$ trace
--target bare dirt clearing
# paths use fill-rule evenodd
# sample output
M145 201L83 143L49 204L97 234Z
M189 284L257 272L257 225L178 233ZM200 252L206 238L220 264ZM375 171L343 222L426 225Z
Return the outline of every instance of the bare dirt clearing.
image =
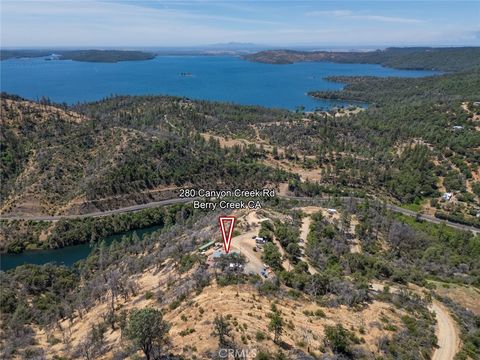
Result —
M311 181L317 181L321 180L321 168L307 169L303 167L286 160L275 159L272 155L274 147L263 140L259 140L258 142L254 142L244 139L226 139L226 138L208 133L202 133L201 135L207 140L212 138L219 141L221 147L225 147L229 148L237 146L250 146L261 147L269 154L268 158L262 160L263 163L270 166L279 168L299 175L302 181L310 180ZM280 156L284 157L286 153L285 149L279 147L277 150Z

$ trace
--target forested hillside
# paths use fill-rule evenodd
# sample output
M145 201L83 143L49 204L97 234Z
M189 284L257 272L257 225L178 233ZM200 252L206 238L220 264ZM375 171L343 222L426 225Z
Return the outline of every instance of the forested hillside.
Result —
M116 50L61 50L57 49L35 50L0 50L0 60L5 60L19 58L24 58L47 57L53 54L55 55L50 60L70 60L86 62L91 62L114 63L122 61L131 61L148 60L152 59L156 56L152 53L140 51Z
M480 279L480 235L424 220L391 212L392 204L472 226L480 227L480 70L466 68L477 61L468 48L455 64L447 55L440 66L427 49L414 51L403 64L408 67L418 63L442 69L463 68L461 72L418 79L381 79L366 77L332 78L346 84L342 92L311 92L311 96L367 101L368 108L353 107L310 112L277 110L162 96L115 96L100 101L70 106L50 103L47 98L36 102L1 93L1 216L0 251L15 252L90 243L91 253L70 267L55 263L21 265L0 273L0 358L108 359L217 359L225 347L255 349L254 360L313 359L426 359L439 357L449 344L458 359L477 359L480 355L480 308L478 304ZM216 189L239 188L251 189L274 186L282 196L263 201L263 208L230 211L237 218L230 254L223 254L217 220L224 210L202 211L185 204L110 215L48 222L28 220L28 215L89 213L174 197L180 187ZM155 225L155 231L142 237L134 232L107 245L106 236ZM409 50L386 50L384 62L397 60ZM16 214L20 220L7 219Z
M278 50L268 50L245 56L245 59L252 61L276 64L289 64L297 62L310 61L327 61L343 63L364 63L379 64L385 66L402 69L423 69L447 71L459 71L474 68L480 66L480 49L477 47L440 48L418 47L411 48L389 48L382 50L359 52L352 51L348 52L308 51Z
M480 84L480 67L470 71L466 71L442 76L434 76L423 78L394 78L364 77L330 77L329 80L345 83L346 87L341 91L331 91L317 92L313 91L309 94L313 96L325 98L338 98L352 100L364 101L370 104L382 105L396 103L399 101L407 103L441 102L448 101L474 101L478 100Z
M346 115L342 109L329 112L304 113L190 100L181 98L148 96L134 97L115 97L96 102L67 107L52 105L45 100L37 104L5 95L2 99L2 114L6 124L2 132L2 212L7 213L35 212L48 214L86 212L129 205L169 197L174 189L183 186L244 186L249 187L288 183L293 194L320 195L324 192L346 194L374 194L398 203L422 205L429 213L469 224L478 224L475 215L479 205L480 181L478 165L480 140L478 109L474 103L480 95L480 72L476 70L420 79L334 78L347 83L345 90L338 92L311 92L312 96L368 101L369 108ZM454 201L444 202L441 197L444 192L454 192Z
M342 118L343 126L348 127L367 143L369 150L367 163L380 161L383 165L369 165L370 172L382 171L374 177L385 181L390 192L402 202L417 202L422 198L430 198L430 204L437 209L436 213L443 216L446 209L457 221L463 217L474 216L478 211L479 201L480 127L479 116L480 108L476 102L480 97L480 73L477 69L468 72L418 79L401 79L397 78L385 79L366 77L336 78L332 80L346 82L346 86L342 91L332 92L311 92L314 97L368 101L371 105L367 110L347 118ZM442 205L437 201L439 192L452 192L457 194L455 201ZM391 169L395 168L389 175L379 169Z
M173 188L185 185L191 186L262 187L268 183L275 184L296 177L283 171L270 168L260 161L264 155L260 149L246 147L222 148L215 139L206 140L198 131L215 129L221 120L206 104L197 104L177 98L116 98L71 109L50 105L45 101L39 104L8 96L2 95L2 120L5 125L2 129L2 212L57 213L64 211L88 211L95 208L100 209L147 201ZM230 125L237 126L233 111L231 121L222 123L223 131L228 131ZM248 113L254 110L234 108L241 111L236 117L246 114L244 123L248 123ZM223 106L219 105L217 110L221 111ZM265 111L272 116L276 113ZM263 121L255 117L255 121Z
M435 314L429 310L437 289L432 280L448 286L457 286L465 291L479 285L479 237L408 218L397 217L376 203L342 204L334 200L328 204L339 212L331 215L326 208L312 206L302 207L297 201L283 201L260 210L235 212L240 222L233 243L238 244L244 236L253 246L252 234L264 235L270 242L252 252L244 251L251 263L259 258L271 268L267 275L231 270L232 260L247 265L245 255L234 252L211 262L212 250L205 254L197 251L199 245L219 236L217 228L211 225L217 221L218 212L192 211L190 204L156 212L162 225L160 230L144 238L133 235L114 242L109 246L104 242L97 243L89 256L72 267L53 264L20 266L7 272L0 272L0 281L3 289L0 300L2 334L0 340L2 356L40 357L51 355L73 358L135 358L141 348L129 330L139 309L158 309L168 325L161 337L169 340L168 346L158 346L174 360L194 354L197 358L208 359L217 348L225 345L217 333L219 321L226 328L229 344L240 344L258 349L260 359L303 359L306 354L354 359L403 359L430 358L437 345ZM478 313L465 309L465 298L452 300L447 297L443 300L458 316L462 341L460 356L475 358L480 352L478 344ZM73 235L78 231L83 235L83 227L65 226L61 231Z

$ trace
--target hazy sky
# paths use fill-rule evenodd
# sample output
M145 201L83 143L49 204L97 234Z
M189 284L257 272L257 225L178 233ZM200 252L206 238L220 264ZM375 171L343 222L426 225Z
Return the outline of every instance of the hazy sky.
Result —
M406 45L480 45L480 1L352 1L271 1L267 0L245 1L168 1L156 0L142 1L126 0L122 1L104 0L31 0L1 0L1 47L63 46L96 47L108 46L125 47L198 45L231 42L246 42L276 46L301 45L333 46Z

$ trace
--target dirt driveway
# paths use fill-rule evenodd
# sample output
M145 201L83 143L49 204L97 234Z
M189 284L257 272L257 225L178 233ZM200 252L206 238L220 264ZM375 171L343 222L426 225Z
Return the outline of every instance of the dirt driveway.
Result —
M430 306L429 309L434 312L437 320L436 335L438 339L437 343L438 347L433 353L432 360L453 360L460 347L460 340L458 327L455 321L452 317L447 309L440 303L434 300ZM374 291L383 291L383 284L376 283L372 283L371 286ZM392 286L391 291L395 292L399 290L393 287Z

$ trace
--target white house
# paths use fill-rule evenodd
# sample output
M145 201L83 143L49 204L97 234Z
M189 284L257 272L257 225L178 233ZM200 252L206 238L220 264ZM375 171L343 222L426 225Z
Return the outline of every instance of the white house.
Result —
M448 201L452 198L453 194L454 193L449 192L445 192L442 197L443 200Z

